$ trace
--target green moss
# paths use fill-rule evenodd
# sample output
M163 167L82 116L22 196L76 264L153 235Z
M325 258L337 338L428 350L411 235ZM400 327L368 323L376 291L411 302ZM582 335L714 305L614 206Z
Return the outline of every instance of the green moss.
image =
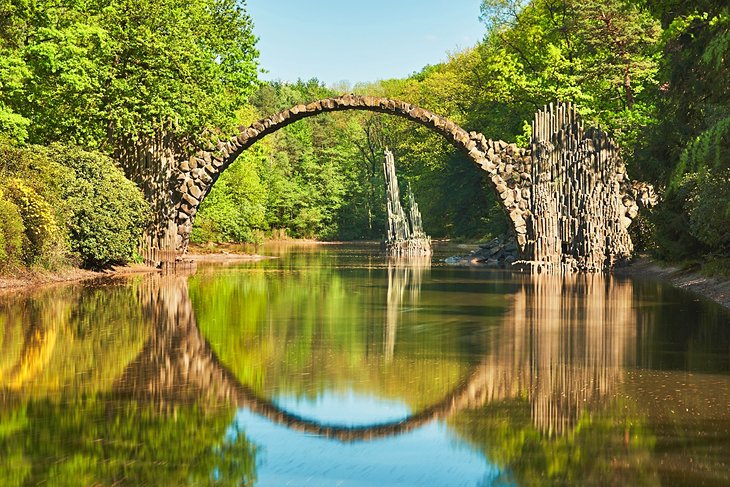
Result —
M730 277L730 258L722 257L715 257L709 259L702 267L702 273L711 277Z

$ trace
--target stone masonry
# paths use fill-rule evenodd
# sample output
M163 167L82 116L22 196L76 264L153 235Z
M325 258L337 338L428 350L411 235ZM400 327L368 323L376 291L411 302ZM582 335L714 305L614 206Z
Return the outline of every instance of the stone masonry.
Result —
M425 126L444 137L486 173L510 221L525 264L538 271L604 270L626 258L632 249L627 229L638 208L635 195L614 143L604 132L593 130L585 131L574 109L565 104L536 114L531 147L525 148L502 141L494 141L477 132L468 132L450 120L411 104L395 100L368 96L345 95L296 106L255 122L230 139L219 142L214 150L202 151L179 163L173 178L172 203L174 208L172 225L177 228L176 247L179 253L185 252L198 208L219 177L242 152L262 138L298 120L321 113L349 110L363 110L385 113L405 118ZM596 228L609 229L596 238L591 234ZM566 174L570 174L570 185L566 179Z

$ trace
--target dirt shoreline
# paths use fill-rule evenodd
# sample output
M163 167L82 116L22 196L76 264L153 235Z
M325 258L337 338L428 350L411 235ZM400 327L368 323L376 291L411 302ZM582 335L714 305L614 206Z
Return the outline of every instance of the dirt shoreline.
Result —
M68 283L78 282L102 278L120 277L143 274L160 273L161 269L141 264L130 264L123 266L115 266L110 269L101 271L94 271L71 267L56 271L34 270L24 270L15 275L0 275L0 294L7 291L26 290L32 288ZM214 263L233 264L237 262L248 262L274 258L255 254L248 254L230 253L225 251L216 253L192 254L186 254L183 259L183 263L193 264L204 263Z
M139 264L131 264L124 266L115 266L108 270L100 271L94 271L77 268L66 268L58 271L32 270L25 270L15 275L0 275L0 293L7 291L17 290L21 290L58 284L77 282L108 277L118 277L159 272L159 269Z
M726 278L710 277L703 275L697 271L685 270L669 265L663 266L645 257L640 257L627 267L614 270L615 275L629 276L657 280L668 283L675 287L686 290L717 303L730 310L730 279Z

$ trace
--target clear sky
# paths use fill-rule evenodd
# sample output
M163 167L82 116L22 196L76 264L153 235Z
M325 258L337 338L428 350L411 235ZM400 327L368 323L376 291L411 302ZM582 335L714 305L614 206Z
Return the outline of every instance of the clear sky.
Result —
M262 75L262 79L291 81L316 78L331 86L345 80L352 84L407 76L429 64L435 64L446 59L449 53L471 47L483 37L486 28L478 21L480 0L246 0L246 8L254 22L254 32L258 36L261 67L269 72Z

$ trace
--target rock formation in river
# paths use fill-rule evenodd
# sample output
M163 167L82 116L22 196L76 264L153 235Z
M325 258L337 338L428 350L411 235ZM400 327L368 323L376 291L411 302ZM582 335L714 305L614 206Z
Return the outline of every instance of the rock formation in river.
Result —
M423 230L421 215L409 184L407 196L409 209L407 214L401 203L399 187L395 170L393 153L386 148L385 152L384 169L386 188L386 200L388 221L387 226L387 239L385 243L386 254L393 256L430 256L432 252L430 239Z

